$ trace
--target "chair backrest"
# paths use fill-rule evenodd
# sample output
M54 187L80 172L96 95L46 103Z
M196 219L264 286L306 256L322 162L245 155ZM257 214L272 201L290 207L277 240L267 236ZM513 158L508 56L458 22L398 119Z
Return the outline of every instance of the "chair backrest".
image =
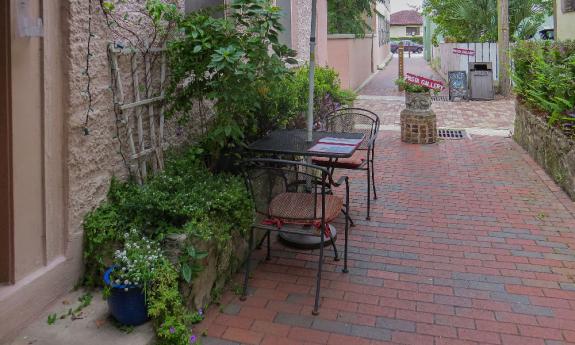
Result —
M326 189L334 183L331 175L327 169L302 162L271 159L252 159L243 162L242 166L246 181L246 185L254 201L256 212L269 218L271 216L269 207L271 202L278 196L285 193L304 193L313 195L312 203L298 205L299 208L297 213L304 215L301 220L310 220L322 218L321 211L321 207L316 206L321 202L323 196L327 193Z
M364 140L359 147L359 149L368 149L370 142L375 140L379 132L380 122L378 115L368 110L360 108L342 108L328 114L325 119L324 127L326 131L335 132L358 133L363 133L365 136Z

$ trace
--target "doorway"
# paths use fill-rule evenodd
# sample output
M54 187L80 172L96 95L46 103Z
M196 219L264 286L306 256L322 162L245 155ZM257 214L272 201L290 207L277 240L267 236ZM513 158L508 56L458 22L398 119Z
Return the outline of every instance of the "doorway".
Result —
M13 238L12 233L13 229L12 206L12 171L11 108L11 52L10 47L11 43L10 16L10 1L0 1L0 283L13 283Z

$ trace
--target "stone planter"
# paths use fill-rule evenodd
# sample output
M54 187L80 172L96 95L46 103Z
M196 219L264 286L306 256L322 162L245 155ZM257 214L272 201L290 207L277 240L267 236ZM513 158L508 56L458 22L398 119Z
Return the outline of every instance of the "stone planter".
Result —
M434 144L437 140L437 121L435 113L431 109L431 93L412 93L406 92L406 109L402 110L400 118L401 122L401 138L403 142L414 144Z
M197 310L206 306L212 303L215 296L222 290L229 279L240 267L247 256L248 242L238 233L234 233L231 238L224 246L225 249L218 250L218 245L214 242L207 242L195 239L191 242L197 250L207 252L208 256L203 260L204 268L193 280L190 284L183 282L180 285L180 291L187 307L191 310ZM164 245L165 250L168 258L172 263L177 264L181 253L185 250L188 240L186 234L174 234L167 236Z
M405 102L407 109L415 111L429 111L432 103L431 99L431 95L429 92L425 93L417 93L405 92Z
M575 201L575 140L569 138L562 132L555 128L548 126L544 119L532 113L526 106L519 102L516 102L516 114L514 136L514 140L526 150L529 154L547 173L554 181L564 189L571 199Z

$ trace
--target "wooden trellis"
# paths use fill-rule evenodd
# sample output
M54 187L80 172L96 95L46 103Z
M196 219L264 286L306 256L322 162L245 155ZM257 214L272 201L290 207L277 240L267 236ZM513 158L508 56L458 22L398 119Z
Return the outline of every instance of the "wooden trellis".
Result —
M167 147L164 135L165 122L163 101L165 97L166 65L165 48L148 48L145 53L140 50L129 48L118 48L113 43L108 46L109 52L111 71L113 79L114 109L123 127L126 138L122 138L121 142L126 141L130 153L125 157L128 162L131 172L141 184L150 175L164 169L164 156L163 152ZM158 74L154 69L159 64L159 82L154 80L154 76ZM122 67L129 70L129 75L122 71ZM123 57L130 60L128 62L120 59ZM144 73L144 78L139 77Z

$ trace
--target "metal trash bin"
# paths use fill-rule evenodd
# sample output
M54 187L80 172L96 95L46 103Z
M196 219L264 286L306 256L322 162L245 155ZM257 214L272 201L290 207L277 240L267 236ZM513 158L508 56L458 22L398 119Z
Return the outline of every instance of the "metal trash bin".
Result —
M492 100L495 98L493 78L492 62L469 62L469 95L471 100Z

